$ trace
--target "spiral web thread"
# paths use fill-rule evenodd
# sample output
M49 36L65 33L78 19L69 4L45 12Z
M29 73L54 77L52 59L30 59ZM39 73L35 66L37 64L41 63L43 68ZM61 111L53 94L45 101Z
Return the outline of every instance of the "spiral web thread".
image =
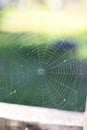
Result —
M55 108L63 110L68 110L79 111L84 110L84 105L79 107L78 103L79 101L79 90L80 82L81 84L83 78L83 74L82 70L81 63L76 57L74 53L73 54L73 49L68 49L68 51L63 50L59 50L61 49L55 47L54 44L45 44L43 41L41 45L40 42L41 44L41 39L38 38L37 35L27 34L20 34L16 36L13 34L8 34L10 35L6 35L5 39L2 40L3 44L2 45L0 48L1 48L0 55L0 80L0 101L5 102L35 106L47 107L51 108ZM4 42L5 44L8 40L9 43L15 42L10 46L8 45L5 47L3 47ZM35 44L29 43L28 45L24 45L31 40L32 38L34 43L35 41ZM62 40L61 44L66 50L66 45L63 45L64 41L65 40Z

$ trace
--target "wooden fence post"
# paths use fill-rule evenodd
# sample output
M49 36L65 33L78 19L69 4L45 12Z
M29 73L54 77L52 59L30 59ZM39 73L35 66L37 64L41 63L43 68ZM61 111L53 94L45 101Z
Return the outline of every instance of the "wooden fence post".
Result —
M46 108L36 107L26 106L13 104L5 103L0 103L0 117L3 118L13 120L22 121L36 123L42 124L57 125L70 126L83 127L84 123L84 112L76 112L60 110Z
M84 126L83 130L87 130L87 96L86 98L86 104L85 113L84 118L85 116L84 122Z

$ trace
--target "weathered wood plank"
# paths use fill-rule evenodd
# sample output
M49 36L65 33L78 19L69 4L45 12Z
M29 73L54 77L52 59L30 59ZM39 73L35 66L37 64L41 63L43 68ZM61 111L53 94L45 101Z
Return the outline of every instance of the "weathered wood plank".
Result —
M86 105L84 117L84 129L82 130L87 130L87 97L86 100Z
M34 107L29 106L17 105L5 103L0 103L0 117L14 120L23 121L31 122L36 123L37 121L37 123L53 125L58 125L73 126L78 126L83 127L84 123L84 113L75 112L61 111L63 110L50 109L46 108Z

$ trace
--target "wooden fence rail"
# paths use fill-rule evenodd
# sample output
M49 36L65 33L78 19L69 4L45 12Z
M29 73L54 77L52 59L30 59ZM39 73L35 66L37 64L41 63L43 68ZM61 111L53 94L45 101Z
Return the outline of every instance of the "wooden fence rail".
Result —
M84 129L82 130L87 130L87 97L86 100L86 105L84 117Z
M83 130L87 130L87 104L86 107L86 112L83 113L79 112L64 111L60 110L52 109L37 107L25 106L21 105L17 105L5 103L0 103L0 118L4 118L12 120L23 121L35 123L38 123L52 125L58 125L79 127L83 127Z

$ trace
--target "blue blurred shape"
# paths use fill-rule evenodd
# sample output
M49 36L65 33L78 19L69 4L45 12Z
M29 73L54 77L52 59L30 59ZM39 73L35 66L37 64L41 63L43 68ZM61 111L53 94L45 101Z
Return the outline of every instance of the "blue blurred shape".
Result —
M3 9L9 5L10 1L11 0L0 0L0 9Z
M64 52L66 52L70 50L76 50L76 46L77 47L75 42L73 41L64 40L60 40L56 42L55 41L55 45L54 43L56 49L60 50Z

